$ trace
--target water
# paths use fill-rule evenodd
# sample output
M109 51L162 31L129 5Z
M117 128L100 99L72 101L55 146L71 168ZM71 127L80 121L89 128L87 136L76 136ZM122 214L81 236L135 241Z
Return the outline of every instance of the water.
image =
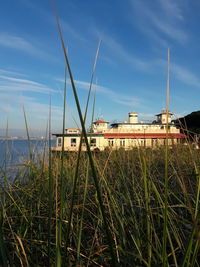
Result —
M28 140L2 140L4 139L0 140L0 168L4 169L5 163L5 158L6 160L6 165L10 168L16 167L29 159L29 144ZM48 145L47 141L43 140L31 140L30 143L31 148L31 152L35 155L43 155L45 147L48 149ZM54 140L50 142L53 147L55 144L55 140Z

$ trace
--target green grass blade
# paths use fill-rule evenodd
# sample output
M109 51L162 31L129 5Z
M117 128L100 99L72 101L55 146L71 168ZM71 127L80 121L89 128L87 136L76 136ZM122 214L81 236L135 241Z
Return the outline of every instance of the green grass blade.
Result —
M81 124L83 135L85 139L86 143L87 151L93 176L94 181L98 199L104 223L104 225L110 249L111 256L112 260L112 265L116 267L116 256L114 252L113 246L113 242L111 236L108 225L105 212L105 207L104 207L100 189L98 181L97 174L95 168L94 163L90 149L90 147L89 143L87 139L87 135L81 110L78 97L76 90L73 77L68 59L67 53L65 48L64 41L62 35L58 17L57 13L56 11L56 16L58 28L59 33L62 46L66 63L68 70L72 87L75 100L79 117Z
M162 266L165 267L167 266L167 241L168 221L168 172L169 156L168 158L169 150L169 61L170 57L169 50L168 48L168 60L167 79L166 98L166 135L165 154L165 167L164 186L164 216L163 214L164 219L163 230L163 262Z
M50 96L49 114L49 132L48 140L49 146L49 151L48 155L49 159L48 173L49 177L49 189L48 187L49 192L49 196L48 213L48 252L49 266L51 266L51 244L52 224L52 220L53 202L53 198L54 194L53 185L52 166L52 160L51 143L51 98Z
M65 76L64 85L64 91L63 110L63 118L62 137L62 143L61 160L60 179L60 204L59 215L58 228L57 232L58 232L57 238L58 238L57 242L56 255L56 262L57 266L61 266L62 262L62 252L61 254L62 246L62 232L63 216L64 198L64 190L65 192L64 183L64 140L65 126L66 108L66 80L67 70L65 67L65 73L64 78Z
M30 163L32 163L32 159L33 159L32 155L31 144L29 132L27 119L25 109L23 105L23 111L25 123L27 138L29 151L29 155Z
M74 177L73 187L72 192L72 196L71 200L69 213L68 220L68 224L66 236L66 248L68 244L68 243L71 226L72 216L76 191L77 182L78 178L79 168L82 145L82 142L83 134L81 134L79 147L77 157L76 167ZM90 84L89 87L87 100L85 109L84 118L84 125L86 120L90 97L93 83L94 75L96 67L99 51L100 46L100 42L99 41L96 53L93 67ZM81 235L82 234L78 234L78 236L80 239ZM78 239L78 244L80 244L80 240Z

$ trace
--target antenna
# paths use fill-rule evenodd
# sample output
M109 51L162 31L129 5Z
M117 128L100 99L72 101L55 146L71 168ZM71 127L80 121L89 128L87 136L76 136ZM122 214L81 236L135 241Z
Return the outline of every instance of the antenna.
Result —
M102 110L100 106L99 111L98 118L101 119L103 118Z
M168 222L167 218L168 210L168 181L169 177L168 172L168 167L169 161L168 154L169 150L168 135L169 131L168 127L169 121L168 123L169 111L169 73L170 55L170 50L168 47L168 58L167 73L167 77L166 96L166 137L165 156L165 166L164 185L164 212L163 216L164 218L163 237L163 253L162 258L164 259L164 263L163 266L166 266L167 264L166 256L167 256L167 239Z

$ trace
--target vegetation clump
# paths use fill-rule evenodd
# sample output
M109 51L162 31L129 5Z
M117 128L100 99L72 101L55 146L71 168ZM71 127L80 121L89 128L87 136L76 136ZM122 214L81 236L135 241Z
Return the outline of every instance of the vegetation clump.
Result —
M2 266L52 266L58 263L58 257L63 266L113 266L113 256L115 266L164 266L199 266L199 244L200 240L199 233L200 154L198 150L193 150L188 146L176 146L169 150L168 163L167 227L166 250L166 259L163 258L163 239L165 206L165 148L160 148L152 150L140 148L127 151L122 150L116 151L109 150L92 154L96 171L106 219L111 240L108 240L101 208L99 202L91 168L89 162L87 153L81 152L79 159L77 157L77 153L67 154L61 159L61 154L53 154L50 165L42 160L35 164L33 160L16 174L16 179L11 183L7 182L1 185L1 200L0 261ZM58 233L61 225L61 244L59 244ZM2 170L1 175L5 179L6 172ZM77 174L76 170L77 159L79 162ZM113 255L111 254L109 241L113 250ZM70 212L72 213L70 226L69 221ZM61 176L61 164L64 164ZM77 184L74 183L76 172ZM60 216L62 207L62 218Z

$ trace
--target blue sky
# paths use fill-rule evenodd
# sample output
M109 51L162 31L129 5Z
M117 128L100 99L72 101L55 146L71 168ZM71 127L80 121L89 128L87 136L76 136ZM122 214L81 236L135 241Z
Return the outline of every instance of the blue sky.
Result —
M200 36L199 18L200 2L185 0L128 0L124 1L118 0L85 1L75 0L57 0L57 6L65 43L68 49L71 66L82 108L84 109L94 59L99 39L102 40L95 76L97 94L95 110L95 118L102 116L108 121L119 120L126 120L128 112L138 112L141 120L152 120L154 115L165 107L165 98L167 59L167 50L169 46L171 53L170 76L170 110L178 116L182 116L199 109L200 87L200 54L199 50ZM43 134L47 126L50 94L52 103L52 131L57 132L62 128L63 84L65 63L52 6L50 0L8 0L1 3L0 20L0 128L5 130L7 121L12 134L24 134L25 126L22 109L24 105L30 130L33 136ZM67 110L66 127L73 127L79 124L76 109L70 84L68 79L67 86ZM91 119L91 101L88 116L88 124Z

